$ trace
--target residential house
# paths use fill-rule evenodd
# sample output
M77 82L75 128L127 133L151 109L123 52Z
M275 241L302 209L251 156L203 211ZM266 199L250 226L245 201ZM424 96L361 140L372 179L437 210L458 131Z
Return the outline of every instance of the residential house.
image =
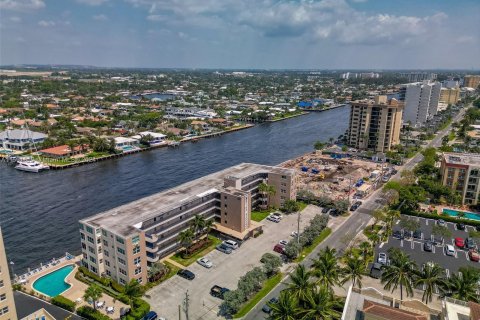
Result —
M0 144L3 148L7 149L20 150L29 150L35 145L43 143L48 136L46 134L25 129L8 129L8 130L0 132Z
M89 146L85 145L81 146L75 146L72 151L71 148L67 145L62 145L54 147L45 149L39 151L42 155L46 157L58 159L69 158L73 156L82 152L82 150L87 150Z
M150 145L153 146L160 145L165 143L166 135L160 133L145 131L144 132L140 132L139 134L132 136L132 138L140 140L142 137L150 135L152 138L149 142Z

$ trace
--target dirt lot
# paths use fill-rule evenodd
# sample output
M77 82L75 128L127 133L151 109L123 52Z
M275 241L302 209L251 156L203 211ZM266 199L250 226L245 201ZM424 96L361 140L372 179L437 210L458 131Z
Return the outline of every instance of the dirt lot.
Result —
M313 152L288 161L280 165L284 167L296 169L299 174L298 190L308 190L312 192L317 196L323 195L334 199L343 199L348 192L355 193L354 187L350 189L350 183L354 184L360 179L367 181L370 176L372 171L382 169L382 164L356 159L333 159L328 155L324 155L319 152ZM311 170L316 169L318 173Z

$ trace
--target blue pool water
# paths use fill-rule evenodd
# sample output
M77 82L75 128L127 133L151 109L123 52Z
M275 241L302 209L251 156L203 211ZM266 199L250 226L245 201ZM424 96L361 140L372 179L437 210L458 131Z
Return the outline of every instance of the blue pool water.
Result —
M71 287L71 285L65 282L65 279L68 275L74 269L74 265L68 265L61 268L43 276L36 280L33 284L33 288L37 291L41 293L50 297L54 297L59 295Z
M459 211L451 209L445 209L445 208L442 210L444 214L446 214L450 216L458 216L459 212L464 212L465 214L465 216L463 217L470 219L480 221L480 215L475 213L463 211Z

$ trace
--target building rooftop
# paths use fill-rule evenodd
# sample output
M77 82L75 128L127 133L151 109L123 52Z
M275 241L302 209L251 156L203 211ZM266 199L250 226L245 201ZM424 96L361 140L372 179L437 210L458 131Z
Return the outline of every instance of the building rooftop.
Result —
M386 305L368 300L364 300L363 310L364 314L367 314L375 317L375 319L403 320L428 320L426 316L415 313L409 311L391 307Z
M18 139L16 140L23 139L21 140L28 139L40 139L45 138L48 136L46 134L25 129L10 129L0 133L0 140L11 139Z
M35 297L31 296L19 291L14 291L14 297L17 314L18 319L22 319L34 313L43 308L45 310L52 316L56 319L61 320L59 319L81 320L82 318L61 308L44 301Z
M443 153L443 158L447 164L467 165L480 166L480 154L466 153Z
M266 172L273 172L282 174L293 175L295 170L278 167L248 163L243 163L206 176L197 179L167 190L106 211L79 221L95 227L103 227L114 233L124 236L128 236L137 233L137 230L141 228L144 222L166 212L179 207L182 203L186 203L215 192L224 187L224 179L233 177L239 179L259 173Z

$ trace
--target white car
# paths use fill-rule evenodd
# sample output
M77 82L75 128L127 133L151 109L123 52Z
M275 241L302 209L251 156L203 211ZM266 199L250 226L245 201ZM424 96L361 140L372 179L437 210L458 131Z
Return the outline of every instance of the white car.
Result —
M279 213L279 212L275 212L270 215L276 217L277 217L281 219L283 218L282 214Z
M455 256L455 247L454 249L453 245L447 244L445 247L445 254L449 256Z
M267 217L267 220L278 223L281 221L281 218L277 217L273 215L271 215Z
M280 244L284 246L285 246L289 243L288 242L287 240L280 240L279 243Z
M209 260L206 258L204 257L199 259L198 258L197 263L206 268L211 268L213 265L213 263Z
M378 254L377 262L383 265L387 265L388 257L387 259L387 254L383 252Z
M238 243L232 240L226 240L222 242L224 245L234 250L238 248Z
M297 231L293 231L291 234L292 237L296 238L298 235Z

